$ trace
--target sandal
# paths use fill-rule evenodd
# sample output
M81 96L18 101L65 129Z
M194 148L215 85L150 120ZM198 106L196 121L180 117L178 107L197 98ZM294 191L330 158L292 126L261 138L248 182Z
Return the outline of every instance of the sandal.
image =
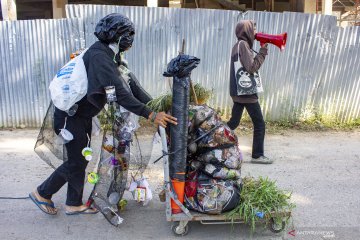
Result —
M68 215L73 215L88 214L97 214L99 211L94 208L88 207L90 208L85 208L84 210L78 211L66 211L65 214Z
M53 202L50 203L46 202L39 201L36 197L35 194L31 193L30 192L29 197L36 205L37 205L40 210L47 214L52 215L56 215L57 213L57 211L54 213L48 211L46 207L43 206L45 206L55 209L56 209Z

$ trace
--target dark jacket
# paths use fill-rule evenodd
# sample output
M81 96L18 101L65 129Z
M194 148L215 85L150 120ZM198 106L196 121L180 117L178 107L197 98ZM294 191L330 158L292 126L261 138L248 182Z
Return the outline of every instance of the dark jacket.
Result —
M99 113L106 103L106 96L104 87L114 85L116 90L117 103L129 111L146 118L150 115L151 111L145 104L152 99L149 96L141 87L134 76L130 76L136 80L129 83L131 87L132 85L134 88L132 93L122 77L117 67L120 63L120 59L117 57L117 63L113 62L114 53L108 46L107 44L98 41L91 46L84 55L83 58L87 73L88 81L88 90L86 99L81 100L80 102L90 103L92 108L90 116L94 116ZM89 106L86 106L87 110L89 111ZM80 104L79 108L85 104Z
M261 48L258 54L254 57L252 50L253 44L255 39L254 30L254 22L247 20L242 20L237 24L235 32L236 36L238 40L232 49L230 69L230 94L234 102L245 103L253 103L258 101L258 97L257 94L237 96L237 90L235 74L234 69L234 62L238 61L239 57L242 65L249 73L253 73L259 69L264 61L267 54L267 48ZM238 45L240 41L239 52L238 51Z

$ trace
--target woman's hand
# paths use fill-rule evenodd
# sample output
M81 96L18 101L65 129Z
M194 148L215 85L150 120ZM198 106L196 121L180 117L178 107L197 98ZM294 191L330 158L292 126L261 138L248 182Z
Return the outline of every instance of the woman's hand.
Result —
M266 48L267 50L268 46L268 43L260 43L261 48Z
M174 117L165 113L166 112L162 112L156 113L157 112L153 112L149 115L149 119L153 121L156 124L161 126L165 128L167 127L167 123L171 123L175 125L177 125L177 119ZM153 115L156 114L156 116Z

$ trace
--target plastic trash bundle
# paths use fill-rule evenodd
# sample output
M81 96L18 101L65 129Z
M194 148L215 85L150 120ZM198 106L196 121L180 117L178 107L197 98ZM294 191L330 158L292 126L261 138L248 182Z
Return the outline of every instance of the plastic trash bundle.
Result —
M211 108L206 105L190 105L189 108L189 132L193 132L195 130L203 123L210 118L212 118L215 114L215 110ZM216 123L217 122L213 123L216 124ZM210 130L210 129L211 128L207 129Z
M236 180L240 179L241 175L241 171L239 167L239 169L232 169L225 167L220 163L214 164L208 163L204 163L196 160L192 160L190 164L190 169L194 171L202 172L206 175L215 179L224 180Z
M241 170L239 169L230 169L221 165L207 164L206 164L204 168L202 170L205 174L209 175L214 178L216 179L227 180L235 180L240 179L241 175Z
M238 204L240 200L240 196L241 186L235 181L227 181L212 179L206 176L202 175L198 176L198 172L193 172L188 175L188 179L185 186L185 203L188 208L202 213L213 214L220 214L224 212L229 211L235 208Z
M200 139L196 144L196 149L201 148L220 148L229 147L233 146L237 144L237 138L233 131L222 121L220 115L216 113L214 109L211 108L206 105L200 105L196 106L189 106L189 133L191 137L190 141L202 136L206 136ZM195 148L194 146L190 152L193 154ZM212 130L212 132L208 132Z
M214 131L208 135L200 140L198 143L198 147L201 148L212 148L210 149L218 148L233 147L231 146L237 145L237 138L233 131L224 123L218 120L218 124L221 126L217 128ZM201 126L200 126L198 130L198 135L200 136L204 134L209 131L204 130Z
M139 131L138 126L137 117L116 104L115 104L108 109L107 118L110 121L104 125L105 130L102 143L100 159L96 171L98 177L88 202L90 206L93 202L109 222L116 226L121 224L122 220L119 213L122 207L122 200L124 192L127 186L129 172L133 179L142 174L145 169L150 158L152 145L148 143L151 139L145 141L140 135L138 138L134 131ZM146 200L150 201L151 193L146 180L139 182L139 187L148 188Z
M208 152L197 157L197 160L206 163L210 163L216 165L222 164L221 165L231 169L240 169L241 167L242 160L242 156L238 146L233 146L233 147L222 149L215 149Z

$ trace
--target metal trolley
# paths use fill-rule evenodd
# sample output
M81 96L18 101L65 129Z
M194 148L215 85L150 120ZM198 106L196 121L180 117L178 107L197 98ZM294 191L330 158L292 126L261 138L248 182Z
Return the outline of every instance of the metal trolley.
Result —
M234 221L230 221L225 214L215 215L204 214L197 212L193 211L189 211L177 198L176 194L172 191L170 182L168 157L166 154L164 157L164 176L166 199L166 218L168 222L173 222L171 229L173 233L177 236L184 236L188 233L189 229L188 223L191 221L198 221L202 224L223 224L244 223L244 219L234 219ZM268 225L270 232L278 233L284 230L286 225L286 221L284 220L279 224L274 221L274 216L281 216L285 218L289 218L291 216L291 212L283 212L281 213L272 213L270 217L269 225ZM165 129L159 126L163 152L167 154L168 150L167 141ZM184 212L177 214L172 214L171 205L171 200L175 201L180 208Z

